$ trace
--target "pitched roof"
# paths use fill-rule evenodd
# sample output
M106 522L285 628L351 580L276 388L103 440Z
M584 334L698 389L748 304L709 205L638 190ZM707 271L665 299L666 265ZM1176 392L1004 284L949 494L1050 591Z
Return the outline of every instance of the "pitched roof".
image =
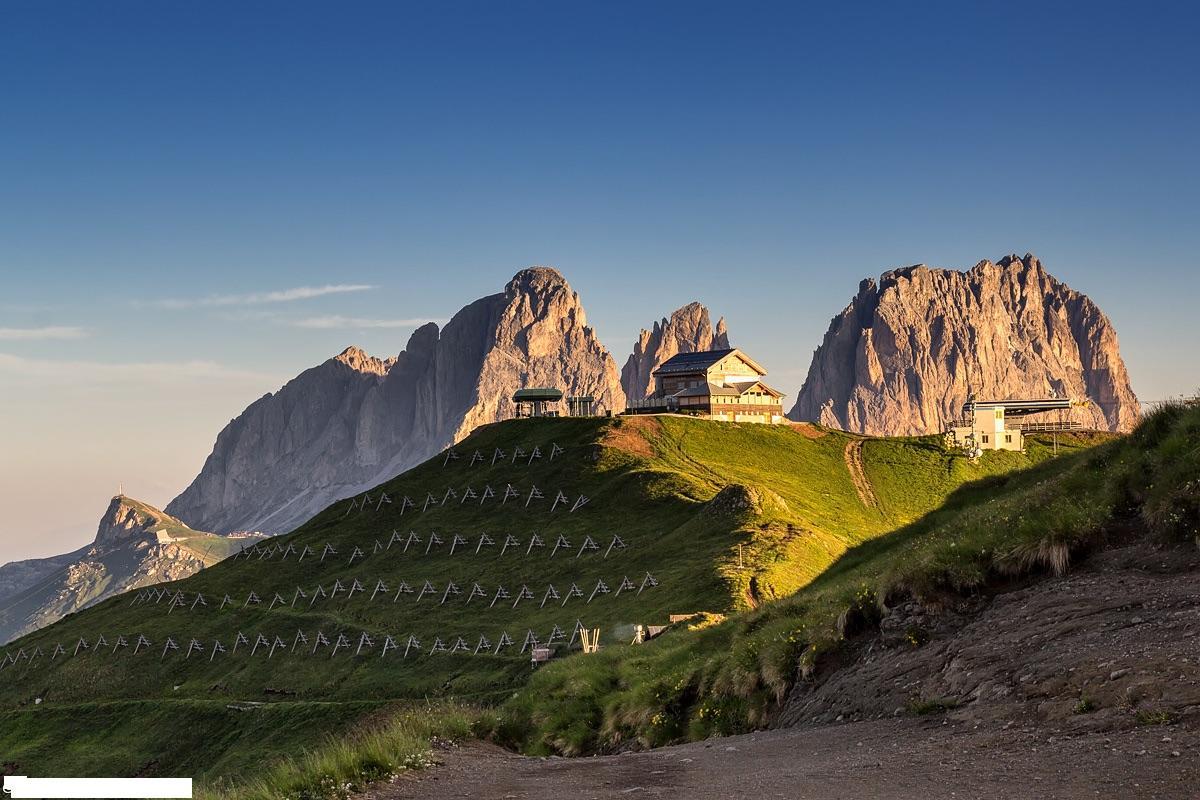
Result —
M782 398L785 394L760 381L755 381L744 386L740 389L740 393L744 394L756 388L757 387L773 397Z
M720 361L723 357L735 351L732 349L700 351L676 354L657 368L653 373L664 373L690 371L705 369Z
M665 374L706 370L730 354L735 354L749 366L760 374L765 374L767 370L737 348L726 349L690 352L677 354L655 369L652 374Z
M782 398L784 394L762 382L757 380L746 384L735 387L716 384L709 382L699 386L684 388L670 396L677 398L701 396L737 397L755 389L756 387L775 398Z
M671 396L678 398L682 397L705 396L738 396L740 392L736 389L722 386L709 382L699 386L685 388L675 393Z

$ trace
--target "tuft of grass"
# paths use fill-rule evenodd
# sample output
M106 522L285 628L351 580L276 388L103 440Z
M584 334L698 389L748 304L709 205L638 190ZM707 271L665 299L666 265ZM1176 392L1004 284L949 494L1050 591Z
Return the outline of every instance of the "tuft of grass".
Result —
M906 705L908 713L915 716L923 716L944 713L958 707L960 703L956 698L948 697L936 697L934 698L915 698Z
M1177 720L1177 715L1169 710L1159 709L1147 709L1136 712L1135 717L1136 724L1140 726L1148 726L1172 724Z
M1077 715L1092 713L1097 709L1097 703L1091 698L1085 695L1081 696L1073 708L1073 713Z
M392 779L406 772L423 769L436 764L432 747L435 740L451 743L470 736L476 713L464 707L447 703L407 709L356 733L342 737L328 736L317 746L294 756L283 756L249 778L235 781L224 780L200 786L196 796L200 800L330 800L350 797L373 783Z

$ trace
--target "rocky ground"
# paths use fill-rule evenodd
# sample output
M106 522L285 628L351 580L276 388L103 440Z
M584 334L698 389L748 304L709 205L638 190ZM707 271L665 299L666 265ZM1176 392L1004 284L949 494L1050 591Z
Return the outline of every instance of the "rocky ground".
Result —
M1200 798L1200 553L1195 548L1163 549L1140 545L1103 551L1063 576L936 608L905 604L884 619L881 634L861 635L838 664L825 664L818 681L796 687L773 730L638 753L582 759L529 759L480 743L438 751L442 767L377 788L368 798L619 798L645 796L701 798L754 797L823 798L837 797L940 798Z

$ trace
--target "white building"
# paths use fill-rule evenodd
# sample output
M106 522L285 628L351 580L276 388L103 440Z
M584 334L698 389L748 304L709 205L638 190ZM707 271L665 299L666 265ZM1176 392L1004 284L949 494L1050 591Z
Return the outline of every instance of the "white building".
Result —
M1025 432L1070 430L1080 428L1079 423L1062 420L1052 421L1024 422L1024 417L1056 410L1061 411L1069 410L1073 402L1068 399L1049 398L1026 400L969 400L962 406L963 418L951 424L950 431L956 444L972 451L995 450L1007 450L1020 451L1024 449L1024 436Z

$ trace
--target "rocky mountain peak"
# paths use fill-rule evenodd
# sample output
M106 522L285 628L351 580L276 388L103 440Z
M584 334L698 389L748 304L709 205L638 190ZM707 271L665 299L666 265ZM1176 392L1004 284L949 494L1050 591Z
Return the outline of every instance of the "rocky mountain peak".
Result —
M385 375L395 361L395 358L384 360L371 356L360 348L352 345L348 347L331 360L345 365L359 372L368 373L381 376Z
M148 504L118 493L113 497L101 518L93 543L72 553L0 566L0 642L52 623L63 616L121 592L156 583L182 579L225 557L237 548L237 542L195 530Z
M693 301L676 310L669 316L655 322L650 330L642 329L633 349L622 370L622 386L627 397L631 400L643 399L652 393L654 384L652 373L658 366L677 354L730 347L725 320L721 318L714 329L711 323L708 309L699 302Z
M522 293L533 294L542 294L562 288L569 291L570 288L563 274L553 267L535 265L517 272L506 286L505 293L509 298Z
M1060 396L1091 403L1072 410L1072 418L1090 428L1130 430L1139 415L1139 405L1131 389L1111 322L1090 299L1052 277L1034 255L1010 255L994 263L984 259L965 272L918 265L884 272L877 282L866 278L850 304L832 322L814 357L805 383L789 416L858 432L881 435L915 435L942 431L969 395L997 398Z
M615 362L587 324L582 302L557 269L533 267L517 272L501 292L470 302L441 327L431 323L416 329L397 358L382 362L353 347L332 361L353 369L310 368L278 391L256 401L222 431L199 476L166 509L198 528L215 531L258 530L275 533L290 530L332 501L381 482L418 463L468 434L474 427L513 416L512 392L527 385L553 385L570 395L593 395L600 410L622 410L625 402Z
M180 521L146 504L124 495L118 494L112 498L108 507L99 523L94 545L104 549L124 546L131 542L141 540L156 540L156 531L169 528L178 530L187 528Z

